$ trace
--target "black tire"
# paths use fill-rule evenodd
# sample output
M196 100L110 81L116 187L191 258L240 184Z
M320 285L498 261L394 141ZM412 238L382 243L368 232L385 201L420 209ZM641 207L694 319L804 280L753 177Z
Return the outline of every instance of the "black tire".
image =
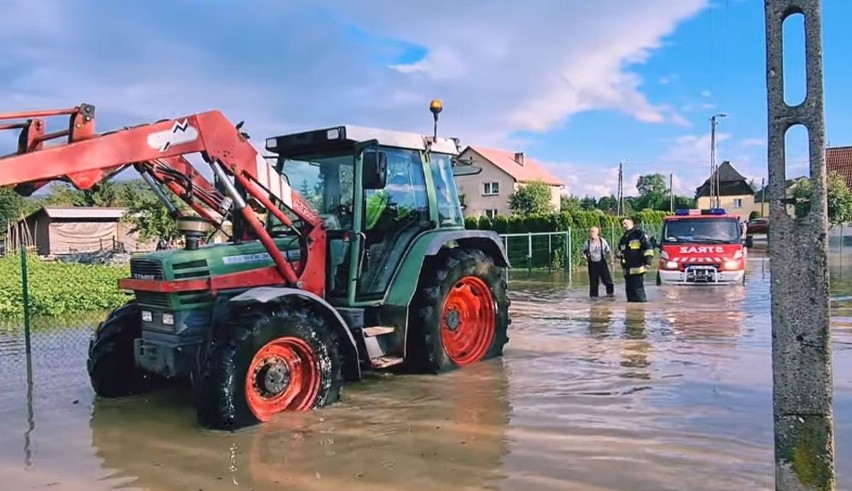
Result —
M342 366L344 362L337 333L329 327L324 319L305 306L280 305L271 307L256 305L252 307L245 307L232 314L224 339L214 340L214 346L202 370L196 398L198 420L202 426L213 429L234 430L264 422L251 409L246 392L246 376L254 355L267 343L283 336L294 337L306 342L317 362L312 365L319 373L320 379L317 397L309 409L324 407L339 400L343 384Z
M161 380L158 376L146 372L135 365L134 340L141 337L142 332L140 307L132 301L110 313L104 322L99 325L89 343L87 369L92 387L98 396L112 398L128 396L143 393L153 388Z
M452 249L427 260L423 267L417 291L410 307L410 322L407 338L406 360L405 365L408 370L419 373L440 373L458 369L461 365L452 359L444 346L441 334L443 322L442 315L445 302L453 286L462 278L473 277L483 281L487 286L493 300L495 319L495 330L493 340L484 355L475 362L502 356L504 347L508 340L508 327L511 322L508 312L510 301L507 295L507 285L505 275L505 268L498 267L493 260L480 250L470 249Z

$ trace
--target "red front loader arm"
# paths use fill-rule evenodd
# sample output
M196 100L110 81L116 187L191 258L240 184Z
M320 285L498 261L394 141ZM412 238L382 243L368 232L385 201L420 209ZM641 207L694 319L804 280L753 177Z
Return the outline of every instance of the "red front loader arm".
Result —
M230 121L219 111L211 111L134 127L98 135L94 133L94 106L83 104L72 109L6 114L0 114L0 121L25 119L27 121L0 125L0 129L21 129L17 152L0 158L0 186L14 185L17 192L26 196L53 180L68 181L80 190L88 190L130 165L160 184L164 184L205 218L212 219L205 206L223 215L227 214L232 203L267 250L275 264L274 268L208 279L167 282L153 282L146 280L122 280L122 287L158 291L176 291L229 288L286 283L323 296L325 285L325 230L317 213L257 151ZM284 257L234 184L242 188L286 226L293 227L293 223L276 204L283 205L304 223L299 231L303 254L297 271ZM228 193L228 200L194 168L184 155L199 152L223 183ZM69 129L48 134L42 117L70 115ZM65 136L64 143L48 147L44 142ZM228 179L229 175L235 179L233 185Z

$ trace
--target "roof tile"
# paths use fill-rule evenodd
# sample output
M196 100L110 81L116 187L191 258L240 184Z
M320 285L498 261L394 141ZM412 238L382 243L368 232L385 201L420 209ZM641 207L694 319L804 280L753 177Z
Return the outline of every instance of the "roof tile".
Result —
M852 188L852 146L826 148L825 157L827 174L836 172L845 178L848 187Z

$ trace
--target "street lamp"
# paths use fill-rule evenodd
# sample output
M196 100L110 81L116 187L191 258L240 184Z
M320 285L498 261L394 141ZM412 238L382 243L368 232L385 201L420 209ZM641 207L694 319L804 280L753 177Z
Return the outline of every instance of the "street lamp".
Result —
M711 127L711 159L710 188L711 208L717 208L721 207L720 192L720 185L721 183L716 166L716 133L717 119L727 117L727 113L718 113L710 117Z

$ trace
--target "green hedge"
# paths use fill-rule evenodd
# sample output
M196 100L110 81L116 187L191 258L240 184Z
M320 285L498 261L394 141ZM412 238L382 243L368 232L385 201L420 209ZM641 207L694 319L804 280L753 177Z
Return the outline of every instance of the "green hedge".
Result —
M593 211L568 212L523 216L508 216L499 215L492 220L485 217L468 217L465 221L467 229L492 230L500 234L552 233L549 235L542 235L511 237L505 237L504 242L513 268L564 269L570 264L574 267L584 267L585 263L582 257L582 249L591 226L599 226L602 235L614 248L622 234L621 221L624 217L608 215L598 209ZM632 215L635 222L652 236L658 236L663 219L669 212L646 210ZM566 254L567 244L570 240L570 256Z
M577 229L582 229L587 232L592 226L597 226L602 229L619 228L624 217L606 214L602 210L567 212L520 216L510 216L498 215L492 220L485 216L479 217L469 217L465 219L466 229L492 230L501 234L514 233L562 232ZM668 212L649 210L644 210L631 216L638 225L649 226L661 225L664 217L670 214Z

